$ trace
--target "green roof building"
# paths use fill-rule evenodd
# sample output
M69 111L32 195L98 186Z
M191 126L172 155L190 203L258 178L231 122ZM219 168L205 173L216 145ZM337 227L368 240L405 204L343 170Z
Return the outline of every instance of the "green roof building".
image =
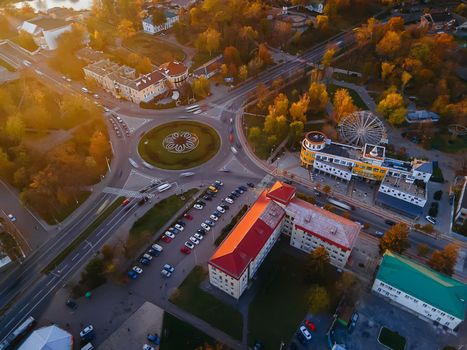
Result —
M465 310L467 298L467 285L419 263L397 254L387 251L383 257L375 280L372 289L375 292L391 300L428 321L434 321L450 329L454 329L465 319Z

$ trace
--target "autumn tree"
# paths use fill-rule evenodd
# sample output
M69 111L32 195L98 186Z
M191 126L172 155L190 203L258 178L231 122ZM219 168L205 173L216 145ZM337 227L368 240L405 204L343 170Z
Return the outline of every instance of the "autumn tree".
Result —
M239 68L238 73L238 77L240 81L245 81L248 77L249 72L248 71L248 67L245 65L241 65Z
M341 275L339 279L336 283L336 289L345 299L346 297L347 302L351 303L357 300L359 292L361 287L360 282L356 276L350 272L344 271Z
M438 250L434 252L428 262L429 266L434 269L451 277L454 272L454 267L457 261L459 249L458 245L452 244L447 244L442 250Z
M258 57L265 63L263 64L270 65L274 63L274 62L270 52L265 43L260 43L258 47Z
M395 88L390 88L386 93L382 100L379 103L377 107L377 112L386 118L387 118L390 123L394 125L399 125L403 123L405 119L407 112L403 98L396 90Z
M327 49L323 56L321 64L325 67L329 67L331 64L334 58L335 52L336 54L336 49L333 47Z
M379 248L380 254L383 254L386 250L390 250L397 253L403 253L406 249L410 247L410 244L408 240L409 228L405 223L398 223L391 227L384 235L379 242Z
M210 93L210 83L208 79L203 76L199 77L201 78L195 79L193 80L192 85L193 93L199 98L203 98L207 97Z
M326 312L330 306L330 298L325 288L318 285L313 285L310 289L308 297L308 306L310 311L314 314L320 314Z
M417 255L424 257L429 253L430 249L427 244L422 243L417 246Z
M301 141L303 137L304 129L304 123L301 121L295 121L289 124L290 145L295 145Z
M156 7L151 11L152 21L154 25L158 26L164 24L166 21L166 16L164 10L160 8Z
M307 119L306 116L306 112L307 112L310 101L310 99L307 94L305 94L296 102L292 103L289 110L290 116L291 116L293 121L300 121L303 123L305 123Z
M395 67L395 65L391 63L387 62L382 62L381 65L381 76L382 80L386 80L391 77Z
M286 44L290 38L292 33L292 24L288 22L284 21L277 21L274 27L274 33L276 41L282 49L283 48L287 45Z
M216 29L212 28L208 28L206 31L199 35L204 37L206 51L207 50L209 53L211 57L213 55L211 54L219 49L220 41L220 34Z
M318 15L316 18L316 26L318 30L325 32L329 30L329 17L325 15Z
M390 30L385 33L383 38L379 41L376 47L376 52L381 56L393 57L398 52L401 47L401 38L399 33L391 30Z
M127 39L131 38L136 35L136 31L133 24L130 20L126 19L122 19L119 24L117 29L119 36L123 39Z
M328 103L328 95L325 84L315 82L311 82L308 92L309 100L309 106L310 110L314 113L320 113L324 111Z
M242 64L241 63L241 61L240 54L237 48L233 46L229 46L224 49L223 56L225 65L233 64L238 65Z
M358 110L358 108L354 105L353 100L349 93L348 89L338 89L335 93L333 100L333 113L334 119L338 122L344 117Z
M305 268L305 279L309 281L314 281L318 280L319 281L323 279L328 270L330 266L330 259L329 254L324 247L317 247L309 254L307 262Z

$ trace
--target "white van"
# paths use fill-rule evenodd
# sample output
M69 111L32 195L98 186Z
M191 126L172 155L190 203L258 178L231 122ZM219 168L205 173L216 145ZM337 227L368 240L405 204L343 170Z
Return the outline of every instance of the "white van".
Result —
M85 93L89 93L89 91L86 87L82 87L81 90L81 91Z
M87 343L85 346L81 347L81 350L93 350L94 348L92 344L93 343Z
M157 190L158 192L162 192L167 190L171 188L172 186L171 184L167 183L165 184L163 184L157 187Z

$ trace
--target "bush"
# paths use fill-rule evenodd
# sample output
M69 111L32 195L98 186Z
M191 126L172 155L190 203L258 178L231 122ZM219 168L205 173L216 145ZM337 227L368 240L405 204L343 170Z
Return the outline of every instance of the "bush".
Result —
M443 183L444 181L443 173L442 172L441 168L438 167L440 166L434 166L433 169L433 173L430 180L433 182Z
M157 110L175 108L176 106L176 101L171 101L171 102L164 104L157 104L153 102L142 102L140 103L140 107L144 109L153 109Z
M442 190L439 190L435 192L433 198L438 201L441 200L443 192Z

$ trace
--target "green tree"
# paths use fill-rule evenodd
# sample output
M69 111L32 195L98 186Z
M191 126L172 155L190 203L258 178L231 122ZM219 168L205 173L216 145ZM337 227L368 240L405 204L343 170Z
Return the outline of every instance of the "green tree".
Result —
M320 314L325 312L329 310L330 304L330 298L325 288L318 285L313 285L310 289L308 299L308 306L310 311L314 314Z
M321 247L317 247L317 248L310 252L305 268L306 280L311 281L322 280L326 274L329 270L330 266L330 259L329 254L325 248Z
M300 142L303 137L304 129L304 123L301 121L294 121L289 125L290 143L290 144L294 145Z
M383 254L387 249L400 254L410 247L410 245L408 238L409 230L408 226L404 223L398 223L389 229L379 241L379 248L380 254Z
M84 270L81 274L81 278L80 283L84 285L89 291L101 285L107 281L104 274L105 270L104 261L97 257L90 260L90 261L86 266Z
M454 267L457 261L458 257L459 247L454 244L447 244L442 250L438 250L434 252L428 262L429 266L434 269L451 277L454 272Z
M205 36L206 45L206 49L209 53L211 57L213 55L211 54L219 49L221 35L220 34L216 29L212 28L208 28L204 33L201 34Z
M428 246L428 245L422 243L417 246L417 255L424 257L429 253L430 249Z

